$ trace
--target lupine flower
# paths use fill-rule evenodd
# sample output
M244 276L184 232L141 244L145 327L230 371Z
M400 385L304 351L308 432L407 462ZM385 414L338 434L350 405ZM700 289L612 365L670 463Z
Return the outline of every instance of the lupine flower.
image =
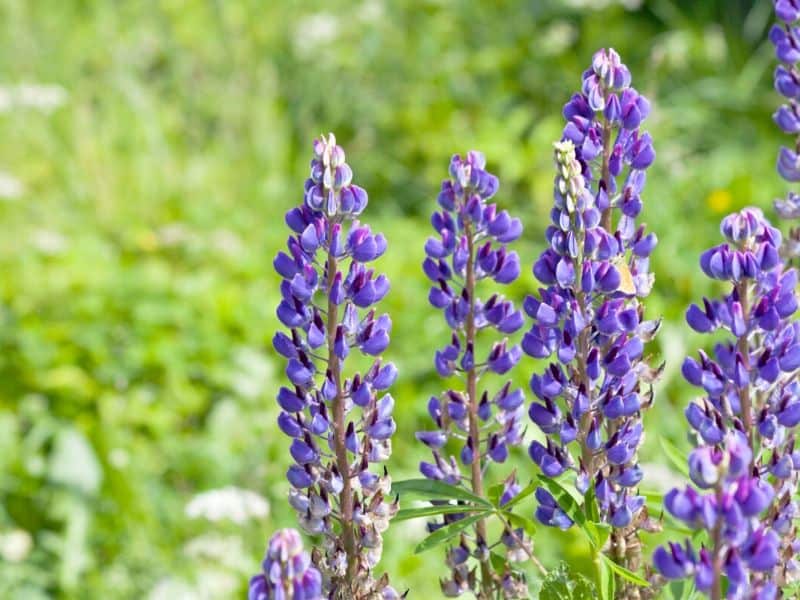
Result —
M698 359L686 358L681 371L689 383L702 389L705 395L688 406L685 414L699 445L689 456L689 475L695 487L674 489L665 496L665 508L690 529L708 531L708 542L696 553L689 542L658 549L653 557L656 568L667 579L694 577L696 587L714 598L722 598L723 580L728 580L727 598L777 598L777 587L797 578L798 565L794 558L798 542L794 519L799 508L793 496L799 481L800 456L795 450L795 427L800 421L800 386L795 380L800 362L800 325L791 319L797 310L797 273L786 268L778 253L782 234L770 225L759 209L749 208L725 217L720 228L727 241L702 253L700 267L711 278L730 282L730 291L720 300L703 299L702 307L695 304L688 309L686 317L690 328L705 334L725 330L730 337L715 344L713 357L701 351Z
M304 551L302 541L297 531L293 529L284 529L275 533L269 541L262 567L262 572L252 577L249 586L248 600L319 600L323 599L322 578L320 573L311 563L311 559L308 553Z
M797 65L800 61L800 4L797 0L774 0L775 12L779 22L772 27L769 37L775 48L776 56L779 62L774 74L775 89L785 98L786 103L780 106L773 116L775 122L783 132L796 138L790 147L781 147L777 163L777 169L782 178L791 183L800 181L800 106L800 70ZM776 211L781 218L795 220L800 218L800 196L790 190L785 198L776 200L774 204ZM797 258L800 254L800 227L792 227L782 249L786 258Z
M324 543L315 562L322 574L327 596L363 598L385 588L384 597L396 594L382 579L377 581L370 575L381 556L382 536L398 506L389 498L390 480L385 468L373 469L372 465L386 461L391 452L391 438L396 426L392 416L394 401L386 391L398 376L395 366L378 358L388 345L391 322L387 315L378 315L374 307L389 291L389 280L369 265L386 250L386 239L356 219L367 205L367 193L352 182L353 174L333 135L315 140L310 179L306 180L304 204L287 212L285 221L293 233L287 241L288 252L279 252L273 264L283 279L277 316L289 332L278 332L272 341L276 351L287 359L286 374L289 383L276 394L281 410L277 425L292 440L289 449L294 462L286 475L292 487L289 501L296 510L302 527L308 534L324 536ZM375 358L367 372L346 376L343 370L345 359L355 351Z
M435 353L434 366L442 377L459 376L464 384L462 389L451 389L429 400L428 411L436 429L417 432L417 438L432 450L433 459L420 464L420 471L425 477L455 485L465 485L478 495L484 496L483 475L488 464L505 462L509 447L521 444L524 425L524 393L508 382L495 392L479 388L478 383L484 373L506 374L519 362L522 350L504 338L495 342L486 355L479 355L475 337L481 330L496 330L502 337L516 332L523 325L523 316L510 300L495 292L484 301L477 296L477 282L491 279L497 284L509 284L519 276L520 264L517 253L506 248L522 234L521 222L488 201L498 190L498 179L485 170L485 157L474 150L463 157L456 155L451 160L448 179L443 182L438 202L442 210L434 213L431 222L437 234L426 242L423 269L432 283L429 299L433 306L442 310L447 323L453 331L449 343ZM515 573L502 574L502 580L493 573L485 522L476 523L474 545L463 538L460 545L449 549L447 563L451 570L450 578L442 582L442 591L449 598L471 590L481 597L527 598L525 581ZM530 555L530 543L521 532L508 530L502 538L509 560L519 560L522 554ZM509 502L520 490L513 475L505 482L502 502ZM451 439L460 445L459 458L445 455L444 446ZM478 573L472 570L470 556L481 564ZM448 514L445 523L454 521L458 516Z
M653 403L652 382L657 374L644 359L644 344L654 337L660 322L646 320L640 300L650 293L654 277L648 273L649 257L658 240L635 222L642 208L645 171L655 158L650 135L639 128L649 112L649 102L630 86L630 73L613 49L598 51L583 78L582 93L575 94L564 107L565 126L561 140L555 144L556 175L551 223L546 232L548 247L534 264L533 273L544 286L538 297L528 296L523 307L533 323L521 342L524 352L538 359L555 358L543 371L534 374L529 385L536 398L528 413L546 438L532 442L528 453L546 476L553 478L572 471L578 491L583 495L592 487L601 519L613 526L611 554L617 561L636 569L638 543L629 543L646 517L642 510L644 499L635 492L642 475L636 454L643 437L641 413ZM535 493L540 505L535 514L543 524L566 529L573 523L546 489Z

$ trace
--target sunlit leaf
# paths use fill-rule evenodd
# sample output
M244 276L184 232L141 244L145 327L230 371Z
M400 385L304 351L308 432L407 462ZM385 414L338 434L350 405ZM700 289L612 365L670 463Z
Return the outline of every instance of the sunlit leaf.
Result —
M415 496L433 499L450 500L459 500L487 507L492 506L488 501L462 488L437 481L426 479L412 479L393 483L392 490L394 494Z
M635 573L616 563L610 558L604 554L601 554L602 559L607 566L617 575L624 579L641 587L649 587L649 582Z
M419 554L437 546L457 536L462 532L480 520L491 514L490 510L481 513L475 514L440 528L432 533L415 547L415 553Z
M478 511L485 511L485 508L468 505L463 505L443 504L441 505L435 505L412 508L402 509L393 517L392 521L397 522L426 517L448 514L470 513Z

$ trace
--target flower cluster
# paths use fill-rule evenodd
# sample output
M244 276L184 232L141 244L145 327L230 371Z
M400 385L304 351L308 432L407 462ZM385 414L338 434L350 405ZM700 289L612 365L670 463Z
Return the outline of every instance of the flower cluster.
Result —
M783 132L796 137L793 148L781 147L777 163L777 170L782 177L789 182L800 182L800 104L800 70L797 65L800 61L800 29L797 24L800 19L800 3L796 0L775 0L775 13L781 24L773 25L769 36L775 48L776 56L779 62L774 74L774 87L787 101L774 113L773 119ZM774 204L776 211L781 218L794 220L800 218L800 194L790 191L785 198L776 200ZM800 226L790 230L782 249L786 258L795 258L800 256Z
M439 375L446 378L457 374L463 382L463 389L450 389L429 400L428 411L436 426L434 430L418 432L416 437L432 450L433 462L421 462L420 470L425 477L457 485L464 483L477 495L484 496L484 471L489 463L503 463L511 447L521 443L524 426L524 393L507 382L495 393L477 388L481 377L488 373L503 375L509 372L521 358L521 349L504 338L481 353L476 340L479 331L493 329L506 336L522 328L524 315L511 302L495 292L484 301L477 297L476 283L489 278L499 284L509 284L518 277L520 270L519 256L506 246L522 234L522 222L487 201L494 196L498 188L498 179L485 170L485 157L474 150L464 157L457 155L452 158L449 170L450 178L443 182L438 202L442 210L433 214L432 224L438 235L428 239L425 248L424 272L432 282L429 298L431 304L442 311L452 334L450 343L435 353L434 364ZM485 523L481 520L475 526L476 540L473 548L463 538L461 544L450 549L447 562L452 571L451 577L441 584L446 596L456 596L471 590L481 597L524 597L525 584L515 573L495 574L492 569ZM531 549L522 532L507 530L503 537L509 560L519 559ZM460 462L470 473L463 474L456 457L444 455L447 442L458 443ZM504 499L510 500L520 489L513 477L506 482ZM480 576L470 569L469 557L475 557L480 564Z
M277 424L291 439L290 452L294 462L286 474L291 485L290 503L297 511L303 530L324 537L323 551L315 562L324 576L326 593L332 597L365 598L386 583L374 580L370 574L382 554L382 535L398 506L389 498L390 481L384 467L376 474L369 465L386 461L391 451L391 437L396 428L392 415L394 400L386 392L397 376L396 368L377 357L388 347L391 322L387 315L377 316L374 307L389 291L388 279L367 265L385 252L387 240L356 220L367 204L367 192L355 185L343 151L332 134L315 141L310 178L306 181L304 204L286 213L286 223L294 233L288 240L288 252L279 252L273 264L283 279L280 287L282 299L276 314L289 333L278 332L273 339L275 350L287 359L286 376L292 385L280 388L277 398L281 411ZM346 357L355 350L375 359L367 372L346 377L342 370Z
M665 498L666 510L691 529L708 531L708 543L696 553L690 542L659 548L654 555L655 568L668 580L693 576L698 589L720 599L724 579L728 579L728 598L777 598L777 587L794 580L800 572L795 556L800 547L794 522L799 510L794 494L800 480L800 452L795 450L795 428L800 421L800 385L796 380L800 359L800 325L791 320L798 308L796 295L797 273L786 268L778 254L782 234L770 225L759 209L749 208L725 217L720 228L727 242L703 252L699 265L708 277L729 282L731 291L719 300L703 299L703 306L691 305L685 314L690 328L703 334L724 330L731 336L715 345L712 357L701 351L698 359L686 358L681 371L689 383L703 389L705 396L687 406L686 417L699 443L688 459L690 477L696 488L674 489Z
M570 470L575 473L577 490L583 495L593 488L600 518L618 530L612 538L612 552L616 560L634 567L634 556L625 556L626 548L638 548L638 544L625 544L624 536L635 536L644 501L634 490L642 477L636 454L643 437L641 412L653 402L652 383L657 373L644 359L644 344L654 337L660 322L645 320L640 298L649 295L654 277L648 272L650 255L657 243L656 236L635 223L641 210L645 171L655 158L650 136L639 129L649 112L649 102L630 86L630 74L614 50L598 50L583 77L583 92L572 97L563 110L567 122L561 141L555 144L556 177L550 227L546 230L547 248L534 264L533 273L544 286L538 298L529 295L523 306L533 322L521 345L526 353L538 359L557 358L540 373L533 374L530 387L538 400L530 405L529 415L547 439L530 443L529 455L547 477L555 478ZM568 528L572 522L548 491L539 488L537 518L546 525Z
M295 529L284 529L275 533L270 539L262 566L262 572L252 577L249 586L248 600L319 600L323 598L321 573L311 563L310 555L303 550L302 540Z

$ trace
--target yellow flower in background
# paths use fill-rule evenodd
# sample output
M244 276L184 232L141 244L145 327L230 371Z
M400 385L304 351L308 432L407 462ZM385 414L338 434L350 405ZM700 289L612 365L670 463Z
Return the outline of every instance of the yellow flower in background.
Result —
M715 189L710 192L706 199L706 202L709 208L715 213L720 213L728 211L732 203L732 194L726 189Z

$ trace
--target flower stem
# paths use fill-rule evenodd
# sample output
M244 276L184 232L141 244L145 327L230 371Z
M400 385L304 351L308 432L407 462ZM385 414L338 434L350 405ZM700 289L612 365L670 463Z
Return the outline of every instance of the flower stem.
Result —
M345 399L342 387L341 362L334 349L338 318L338 306L333 300L332 288L338 263L333 253L329 250L327 265L327 295L328 299L327 314L327 338L330 375L336 388L336 395L333 401L334 448L336 457L336 466L343 481L342 489L339 495L340 517L344 549L347 559L346 583L354 581L357 569L357 548L353 526L353 492L346 443ZM333 220L328 226L328 240L333 239Z
M506 529L507 529L514 540L523 550L530 560L543 576L547 576L548 571L531 550L524 544L524 540L516 533L509 521L500 514L497 514L500 520Z
M477 374L474 364L467 372L467 393L468 399L469 433L473 454L471 468L471 485L473 493L480 497L484 497L483 475L481 465L480 434L480 426L478 420ZM476 329L475 324L475 275L474 271L475 251L471 224L467 222L464 229L467 240L468 257L466 267L465 290L468 296L469 305L465 329L465 345L467 349L472 348L474 360ZM492 597L494 588L493 576L489 557L481 555L480 561L481 573L481 597L488 599ZM486 543L487 536L485 519L480 519L475 526L475 530L479 545Z
M609 194L609 204L611 200L609 184L610 180L610 169L609 165L612 149L612 141L611 137L612 131L612 124L608 121L604 119L603 124L602 138L603 144L601 172L601 179L599 185L605 188L607 194ZM612 208L610 205L603 210L601 218L601 225L607 232L612 233Z
M749 445L755 450L753 437L754 433L753 418L752 401L750 393L750 385L746 385L741 388L739 393L740 405L745 430ZM747 317L749 310L749 306L748 285L746 279L736 284L736 290L744 318L747 322ZM750 360L749 356L748 331L737 340L737 352L741 354L745 369L749 372L749 364Z

